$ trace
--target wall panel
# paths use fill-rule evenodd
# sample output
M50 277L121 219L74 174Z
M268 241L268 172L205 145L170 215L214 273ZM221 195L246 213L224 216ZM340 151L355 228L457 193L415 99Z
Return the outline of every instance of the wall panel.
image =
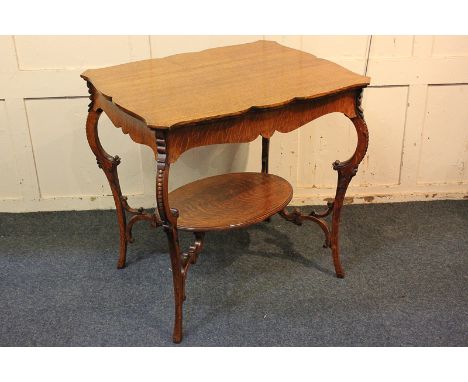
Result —
M19 70L35 70L68 69L94 67L114 65L126 62L139 60L147 58L148 52L147 38L140 36L16 36L15 39Z
M434 36L432 52L432 57L445 56L468 56L468 36Z
M14 150L14 144L8 128L9 124L8 123L5 104L5 101L0 100L0 151L1 155L0 166L0 198L2 199L21 198L20 185L22 181L18 176L17 159L18 159Z
M391 87L387 88L370 88L365 90L363 105L371 142L368 149L367 154L361 165L358 173L353 182L353 187L361 186L366 187L372 185L376 186L393 185L399 185L403 139L405 130L406 115L408 94L408 87Z
M171 166L170 189L174 189L197 179L220 174L227 172L242 171L246 171L249 153L249 144L233 144L215 145L195 148L184 153L175 164Z
M370 36L302 36L302 44L301 49L322 58L331 60L355 72L363 74L365 69L365 65L367 57L367 53L369 45Z
M10 73L17 70L16 52L15 52L13 36L0 36L0 73Z
M150 40L152 57L156 58L163 57L175 54L189 52L193 52L221 46L225 46L253 42L262 39L262 36L246 36L211 36L195 35L188 38L185 36L151 36Z
M375 58L379 57L382 58L411 57L413 52L414 36L372 36L372 39L370 53L370 57Z
M87 143L85 132L88 99L82 98L75 99L43 99L26 100L26 105L40 189L42 197L47 198L68 196L85 197L92 197L112 194L102 171L96 166L96 161ZM130 194L143 194L143 188L139 147L132 142L127 135L123 134L114 127L104 115L99 129L102 143L107 152L112 155L118 155L122 158L122 162L119 166L122 187Z
M449 85L445 86L428 86L427 102L423 132L421 139L421 155L419 164L418 183L429 184L468 184L468 141L468 85Z
M351 122L344 116L338 113L333 113L322 117L312 122L301 128L299 135L298 180L299 179L298 187L303 188L333 188L336 184L336 173L332 168L332 163L336 160L346 160L352 155L357 142L355 133Z

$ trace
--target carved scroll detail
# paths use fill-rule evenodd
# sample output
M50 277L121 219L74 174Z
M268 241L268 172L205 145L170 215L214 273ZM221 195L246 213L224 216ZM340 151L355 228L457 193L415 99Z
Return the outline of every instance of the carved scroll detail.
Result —
M338 160L333 163L333 169L338 172L337 188L334 201L331 234L330 240L334 265L337 276L341 278L344 277L344 271L342 267L339 255L339 227L341 211L347 189L352 179L357 173L359 164L365 156L368 148L369 136L368 130L364 118L364 113L362 107L362 88L356 94L355 103L356 117L350 118L356 130L357 136L357 146L355 152L348 160L341 162Z
M111 156L103 148L99 139L98 130L98 121L104 109L107 115L112 118L113 114L113 110L109 108L107 102L91 83L87 82L90 101L88 108L88 117L86 127L86 131L89 145L95 155L97 164L104 172L108 180L114 199L116 207L120 233L120 243L119 258L117 268L124 268L126 261L127 243L133 243L132 230L133 226L137 221L146 220L156 227L162 224L159 218L156 214L145 214L142 208L137 210L132 208L128 205L127 198L122 194L118 176L117 168L121 161L119 156ZM121 118L132 118L119 113L118 114L117 120L125 124ZM127 223L126 213L133 215ZM132 125L134 121L129 121L128 126ZM127 130L123 129L124 133Z
M362 106L363 90L362 88L361 90L357 92L356 97L356 112L358 116L362 119L364 119L364 111Z
M88 105L88 112L90 112L94 107L94 100L96 92L96 90L92 84L88 81L86 81L89 95L90 102Z
M160 218L165 226L171 225L176 227L178 215L179 215L178 210L169 207L168 192L168 177L170 165L167 160L167 132L163 130L156 130L157 156L157 165L156 188L156 192L157 206Z
M331 213L330 204L332 207L333 203L328 203L329 208L325 212L317 214L314 210L308 214L304 214L296 207L291 213L284 209L278 213L286 220L291 222L299 226L301 226L305 220L316 222L320 227L325 235L325 240L323 246L325 248L330 248L330 231L328 223L322 218L327 216Z
M198 256L201 252L203 248L204 232L194 232L195 240L194 244L190 246L188 251L182 255L183 270L184 278L188 277L187 276L188 269L191 264L195 264L198 258Z
M121 201L122 199L122 204L126 212L132 215L127 224L126 231L126 238L129 243L133 243L134 239L132 235L132 229L134 224L139 221L149 221L152 227L157 227L163 225L159 217L156 213L145 213L143 207L137 209L131 208L128 204L128 200L127 196L122 196Z
M116 208L120 234L119 258L117 267L121 268L125 267L127 246L126 229L126 220L125 211L123 207L121 198L122 196L117 169L121 159L117 156L113 157L104 150L99 139L98 130L98 123L102 110L96 107L95 102L95 90L93 86L88 83L88 90L89 88L91 102L89 106L89 111L86 124L86 133L89 145L96 158L97 164L104 172L108 180L113 196Z

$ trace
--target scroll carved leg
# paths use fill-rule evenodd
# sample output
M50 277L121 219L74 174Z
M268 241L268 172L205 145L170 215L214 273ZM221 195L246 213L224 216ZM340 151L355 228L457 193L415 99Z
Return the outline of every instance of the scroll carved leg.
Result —
M368 145L368 132L361 106L362 91L356 94L354 107L356 112L354 117L350 118L356 129L358 140L357 147L351 158L343 162L335 161L332 168L338 172L338 179L336 192L334 201L327 204L327 209L322 212L313 211L308 214L304 214L298 209L289 212L285 209L279 213L283 218L297 225L302 225L303 221L313 221L319 224L325 235L325 240L324 247L332 249L332 255L336 276L340 278L344 278L344 271L340 261L339 240L339 228L341 211L348 186L352 178L356 175L359 165L366 153ZM326 217L332 213L331 226L325 221Z
M158 213L167 236L168 240L173 278L173 283L175 306L175 311L173 335L173 342L180 343L183 335L182 328L182 309L185 296L185 277L186 269L184 269L184 256L181 252L179 244L177 226L178 210L169 208L168 188L168 184L170 164L167 160L166 150L167 132L159 130L156 130L157 154L156 196Z
M360 104L360 98L359 96L357 107L357 116L351 119L356 129L358 140L356 151L350 159L344 162L336 161L333 164L333 169L338 171L338 175L337 188L333 205L332 225L330 241L336 276L340 278L344 278L344 271L340 260L339 237L339 228L341 211L348 186L352 178L356 175L359 164L364 157L368 146L368 132Z
M117 267L118 269L125 268L127 247L126 226L126 219L124 207L122 200L122 195L117 170L120 160L118 156L113 157L104 150L100 142L98 134L98 120L103 110L93 110L91 103L86 125L86 132L89 145L95 155L99 167L102 168L107 178L112 191L117 213L120 235L120 242L119 257Z

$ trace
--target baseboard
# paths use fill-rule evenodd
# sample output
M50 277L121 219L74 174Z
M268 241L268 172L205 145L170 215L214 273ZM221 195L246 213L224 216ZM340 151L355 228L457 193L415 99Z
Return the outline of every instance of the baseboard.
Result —
M36 200L25 200L21 198L0 200L0 212L25 212L48 211L91 210L102 210L115 208L112 196L109 195L105 196L73 196L59 197ZM345 204L360 204L383 203L424 201L443 200L468 200L468 190L463 192L403 192L381 193L370 193L354 192L350 189L345 199ZM295 206L308 205L324 205L327 201L331 200L332 193L322 194L304 194L297 190L290 204ZM140 195L129 195L129 201L131 206L136 207L152 208L155 204L155 198L151 196L138 194Z

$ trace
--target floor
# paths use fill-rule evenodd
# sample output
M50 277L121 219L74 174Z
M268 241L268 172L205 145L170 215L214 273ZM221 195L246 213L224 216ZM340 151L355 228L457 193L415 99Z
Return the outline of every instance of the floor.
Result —
M320 228L311 222L298 227L276 216L270 221L242 230L207 233L205 248L197 264L190 269L187 282L187 299L184 306L184 340L180 346L468 346L468 201L436 201L399 204L346 205L343 210L341 236L343 265L346 271L346 279L335 278L329 250L322 248L323 238ZM171 341L173 313L172 282L166 237L162 229L153 229L145 222L134 227L135 243L129 246L127 268L117 271L118 233L114 210L15 214L0 213L0 346L175 346ZM181 245L188 246L193 236L182 233Z

